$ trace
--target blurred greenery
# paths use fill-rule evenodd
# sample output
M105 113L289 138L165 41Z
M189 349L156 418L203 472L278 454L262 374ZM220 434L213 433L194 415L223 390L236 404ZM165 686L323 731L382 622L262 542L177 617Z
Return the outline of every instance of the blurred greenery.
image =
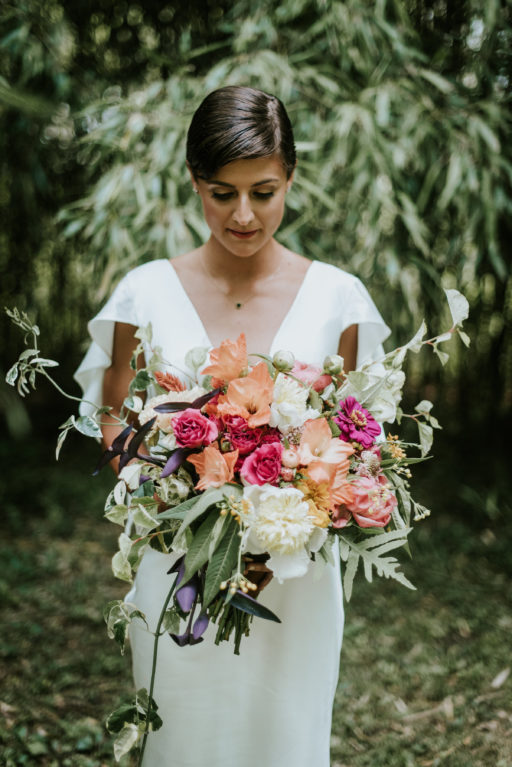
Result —
M431 398L445 429L437 438L436 459L416 471L421 499L436 512L419 533L409 576L418 584L418 594L407 594L390 584L360 584L350 605L333 739L333 758L340 767L512 764L510 680L493 688L492 681L509 662L507 637L510 632L511 518L508 432L512 423L512 283L510 273L512 186L511 100L512 1L440 0L191 0L187 3L119 0L2 0L0 14L0 303L29 311L41 327L43 354L62 361L56 377L66 389L86 346L86 323L123 273L139 262L184 252L207 236L196 197L191 195L184 162L184 134L194 109L209 90L230 83L247 83L281 96L295 126L299 165L279 239L297 252L337 264L362 277L399 342L408 339L424 316L433 332L446 323L442 287L457 287L470 300L470 352L455 344L446 369L423 353L410 366L406 398L413 406L419 397ZM3 419L1 508L1 594L5 604L0 738L6 764L99 765L112 761L100 721L129 683L125 664L107 644L100 612L104 603L123 592L107 575L116 532L96 521L109 476L92 483L87 476L97 454L93 447L70 441L58 466L52 460L55 431L70 410L46 384L24 402L0 382L0 411ZM2 314L0 321L3 371L19 356L21 337Z

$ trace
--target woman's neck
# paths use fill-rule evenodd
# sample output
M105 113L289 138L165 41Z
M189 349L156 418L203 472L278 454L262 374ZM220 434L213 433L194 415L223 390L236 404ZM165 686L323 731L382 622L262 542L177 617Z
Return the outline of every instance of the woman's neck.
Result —
M260 250L250 256L238 256L225 249L213 236L198 250L198 256L204 269L210 276L231 286L245 284L265 279L273 274L281 265L287 250L273 238Z

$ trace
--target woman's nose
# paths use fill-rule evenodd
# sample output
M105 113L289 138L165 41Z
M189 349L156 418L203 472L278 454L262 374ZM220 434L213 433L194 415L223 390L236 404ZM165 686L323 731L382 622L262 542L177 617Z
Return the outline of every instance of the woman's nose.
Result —
M249 197L245 195L240 195L233 213L233 218L236 223L242 226L245 226L250 223L253 218L253 213L251 203Z

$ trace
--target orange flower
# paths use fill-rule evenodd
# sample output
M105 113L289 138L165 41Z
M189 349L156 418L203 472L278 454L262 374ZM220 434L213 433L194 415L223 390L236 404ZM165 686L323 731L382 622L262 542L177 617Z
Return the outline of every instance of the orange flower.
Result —
M324 482L318 483L308 477L304 477L294 486L304 494L304 500L309 504L309 513L315 525L323 528L328 527L329 521L330 495L328 482Z
M205 375L212 374L214 386L221 385L239 377L248 366L247 352L245 335L242 332L235 343L228 340L222 342L219 347L213 349L210 353L210 364L201 373Z
M313 480L319 484L326 483L329 489L330 502L329 507L332 512L341 504L349 503L353 500L354 494L351 482L347 480L347 476L349 468L349 463L348 459L338 465L321 461L316 461L311 463L304 472Z
M306 424L302 433L299 448L299 460L302 465L308 465L316 461L321 461L326 463L346 466L347 470L349 465L348 457L354 453L354 448L349 444L337 438L333 438L332 433L325 418L307 420Z
M246 419L250 427L254 428L268 423L270 418L270 405L273 393L273 381L269 374L266 364L262 362L253 368L246 377L233 379L229 385L225 396L219 397L218 412L222 415L238 415Z
M176 376L170 373L165 373L157 371L154 374L157 382L160 387L168 391L183 391L187 388L180 379Z
M205 490L209 487L219 487L233 479L234 475L234 467L238 458L238 450L226 453L221 453L217 447L209 445L200 453L188 456L187 460L195 466L200 478L195 487L199 490Z

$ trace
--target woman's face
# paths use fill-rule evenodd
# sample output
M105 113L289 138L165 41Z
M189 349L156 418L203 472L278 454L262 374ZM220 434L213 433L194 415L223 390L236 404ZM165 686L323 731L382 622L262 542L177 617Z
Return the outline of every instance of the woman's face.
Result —
M284 210L285 194L291 183L291 178L287 179L282 163L278 156L274 155L269 157L234 161L220 168L212 179L197 178L195 182L202 200L205 219L216 242L235 256L248 257L259 251L269 243L281 222Z

